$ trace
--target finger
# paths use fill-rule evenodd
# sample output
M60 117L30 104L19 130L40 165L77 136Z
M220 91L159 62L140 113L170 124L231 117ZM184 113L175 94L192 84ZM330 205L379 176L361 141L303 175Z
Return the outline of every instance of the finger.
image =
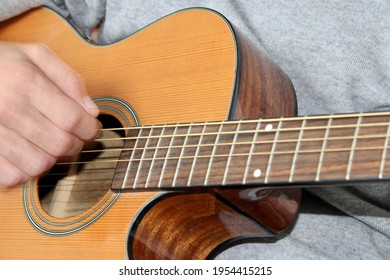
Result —
M7 160L0 156L0 187L8 187L15 186L24 182L28 180L29 179L28 175L12 164Z
M45 152L55 157L66 156L71 156L79 153L83 146L83 141L72 134L60 129L39 112L28 106L20 106L21 102L8 102L7 113L3 112L1 121L3 126L7 127L15 132Z
M6 128L0 125L0 156L11 164L19 169L30 177L34 177L39 175L43 173L52 167L55 163L56 159L43 151L13 131Z
M97 137L102 126L98 120L88 114L74 101L63 94L58 92L50 85L45 85L46 89L42 85L43 92L40 98L32 100L32 105L48 119L61 129L78 137L83 140L92 140Z
M34 63L44 72L46 76L66 94L76 101L90 114L95 117L99 114L99 109L89 96L84 82L80 75L68 65L46 46L43 44L24 44L20 46L26 54L27 53L32 61Z
M24 64L19 66L18 70L18 74L20 81L12 83L13 89L18 95L22 96L38 111L59 128L73 134L79 138L85 140L94 139L98 134L101 128L101 124L93 116L88 113L74 100L65 94L49 79L35 65L25 61ZM23 104L27 107L29 104Z

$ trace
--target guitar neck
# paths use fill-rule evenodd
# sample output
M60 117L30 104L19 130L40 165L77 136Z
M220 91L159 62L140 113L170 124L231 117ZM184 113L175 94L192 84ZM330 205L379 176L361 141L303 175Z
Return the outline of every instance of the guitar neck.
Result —
M114 178L113 189L162 189L204 187L224 187L246 185L273 185L284 186L300 184L322 184L327 183L385 179L390 173L390 166L387 162L390 128L390 113L363 113L303 117L215 122L135 127L130 130Z

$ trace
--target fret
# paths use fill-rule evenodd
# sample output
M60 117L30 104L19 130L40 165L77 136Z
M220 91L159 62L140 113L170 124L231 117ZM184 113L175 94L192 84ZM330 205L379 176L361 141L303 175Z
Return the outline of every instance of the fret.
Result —
M201 135L203 130L205 129L205 125L199 125L195 123L189 127L188 133L184 135L186 139L185 138L186 144L184 148L183 148L179 156L180 163L178 163L176 172L173 179L175 187L183 186L187 186L189 178L189 174L192 172L192 168L195 160L195 156L200 140Z
M253 143L254 135L256 135L258 131L256 130L259 125L260 121L256 122L249 123L241 121L240 124L239 130L236 137L233 152L233 156L229 164L229 170L226 179L226 184L236 184L234 185L241 184L247 175L247 163L250 156L251 148ZM249 162L249 166L254 165L255 170L259 169L259 165L262 169L263 168L268 159L268 155L266 155L265 151L268 146L270 150L270 144L268 144L266 139L271 135L268 134L274 134L267 131L267 132L262 134L264 141L262 140L257 143L253 144L257 146L253 151L256 156ZM258 182L261 176L255 176L251 179ZM256 154L258 150L260 153ZM252 173L256 171L252 171Z
M282 126L282 118L278 123L278 124L274 138L274 139L271 150L268 163L267 166L266 173L264 181L264 183L268 183L269 178L272 166L273 160L274 155L276 150L277 142L279 138L279 134L281 130Z
M217 135L215 138L214 144L212 149L211 158L210 158L208 166L207 171L204 182L204 185L208 185L208 183L210 175L212 169L212 165L215 155L219 141L223 125L221 124L219 127Z
M328 119L312 119L308 117L304 117L306 121L304 125L302 135L298 134L297 139L297 143L300 136L301 138L299 141L299 147L298 156L295 157L295 152L292 162L292 168L293 172L290 173L290 177L292 173L293 175L290 182L304 182L311 181L315 180L317 173L318 164L320 160L320 156L327 124L328 124Z
M123 149L120 154L118 163L117 164L112 182L111 188L117 190L124 189L126 186L127 177L127 173L130 163L129 159L131 158L133 153L134 147L139 145L138 142L138 136L140 132L140 127L134 127L128 131L127 136L128 140L125 141L123 145Z
M378 177L381 179L383 178L384 169L385 167L385 163L387 155L388 146L389 144L390 126L390 120L388 123L387 130L385 138L385 141L383 147L383 152L381 156L380 166L379 173Z
M240 131L240 127L241 123L238 123L237 127L236 128L236 132L234 135L232 143L230 148L229 153L227 160L227 164L226 165L224 174L223 178L222 185L226 185L227 179L228 174L230 165L233 155L234 148L237 140L238 132Z
M148 173L148 175L145 182L145 188L149 188L147 187L149 186L152 173L153 168L155 164L155 159L157 154L158 148L161 144L161 139L162 141L163 137L159 137L158 141L157 142L156 147L153 152L151 163L151 168ZM161 130L160 136L164 135L165 129L165 125Z
M179 172L181 166L185 151L186 147L188 144L189 133L190 133L192 126L192 124L191 123L188 127L187 131L184 138L183 144L183 148L181 149L177 164L177 167L173 177L173 181L172 185L173 187L177 186L177 180Z
M127 187L132 186L131 188L135 189L135 179L137 175L138 168L140 164L140 158L142 157L143 149L144 145L145 147L146 140L145 136L149 135L150 130L146 127L140 127L138 136L135 143L134 147L132 150L128 165L127 164L127 169L125 173L125 179L123 182L122 189L129 188Z
M271 181L276 183L288 182L290 176L291 168L292 162L293 164L294 153L298 139L302 124L302 119L290 121L283 121L282 126L279 133L274 152L272 154L272 162L269 168L269 174L267 178L268 182Z
M221 169L221 162L226 166L226 162L227 150L231 144L231 140L234 135L236 124L234 123L225 123L225 122L219 125L209 125L206 131L206 136L202 140L202 146L200 150L199 156L199 160L197 160L194 174L192 182L191 180L191 185L203 185L207 175L208 185L210 182L215 183L214 179L218 179L218 184L222 184L222 180L221 180L224 169ZM215 147L214 155L215 156L211 157L214 148ZM211 167L209 170L210 162L212 161ZM218 141L215 139L218 138Z
M301 141L303 137L305 125L306 125L306 120L305 118L302 122L301 129L299 133L299 134L295 150L293 160L291 166L289 180L289 182L292 182L293 180L294 172L296 163L298 156L299 150L301 146Z
M254 151L256 145L255 144L257 140L259 133L259 132L261 125L261 121L258 121L255 129L255 133L253 135L252 141L248 157L246 164L246 169L245 167L244 175L243 179L242 184L247 184L247 181L249 169L253 155ZM255 177L259 177L261 176L261 171L260 172L260 174L257 176ZM257 170L261 170L261 169L259 169Z
M257 135L256 127L258 126L258 122L248 123L244 121L240 121L235 129L236 131L234 137L231 142L232 144L227 150L227 156L228 154L227 162L225 168L221 170L223 175L222 182L226 185L233 185L241 184L244 179L246 175L247 164L255 133ZM259 150L263 149L262 143L257 143Z
M195 169L196 163L202 159L199 158L199 154L201 149L201 145L205 132L207 125L204 125L202 129L202 131L197 145L195 154L190 173L188 179L187 186L190 186L191 184L191 183Z
M234 135L232 132L236 133L236 128L237 122L232 123L228 123L224 122L214 131L218 134L217 138L219 139L214 139L214 145L213 149L210 153L210 155L213 154L211 161L213 161L209 164L207 174L207 185L222 185L223 181L223 175L226 169L227 162L227 158Z
M176 183L178 175L178 174L182 161L185 149L185 148L188 144L188 137L191 130L192 124L190 124L187 129L183 142L183 146L180 152L176 168L175 172L173 176L173 179L172 186L175 187L177 183Z
M325 152L326 146L327 148L327 143L331 126L332 124L332 117L329 117L328 122L326 128L325 135L324 137L319 159L315 181L319 181L320 180L321 170L324 158Z
M244 170L246 179L246 183L260 183L264 182L266 173L267 165L269 163L272 149L275 144L275 134L279 133L280 129L277 129L278 125L280 124L279 121L270 122L266 122L262 123L258 123L259 127L257 131L256 143L254 143L252 152L250 152L251 147L248 147L248 154L251 153L250 158L249 164ZM248 161L249 156L248 156L244 162ZM253 134L252 137L253 140Z
M166 159L170 141L171 141L175 127L170 126L159 126L157 130L156 126L155 129L156 133L151 136L151 140L153 144L153 147L149 148L147 154L148 155L147 159L150 164L146 178L141 182L145 184L143 185L140 184L140 187L149 188L153 188L157 187L162 173L164 161Z
M351 147L351 150L348 162L347 170L346 174L345 179L348 180L350 179L350 175L355 151L358 137L359 133L360 126L361 124L362 118L360 115L357 120L354 136Z
M173 185L175 173L178 168L179 160L181 154L185 147L183 146L188 134L189 126L185 125L186 126L177 126L174 130L174 134L170 141L169 148L167 151L166 157L163 164L162 169L163 169L160 176L159 187L171 187L175 185Z
M338 180L345 180L351 154L351 148L353 145L353 139L356 132L356 127L357 119L355 115L351 115L350 117L344 118L339 118L333 117L332 124L329 131L329 135L327 139L327 146L324 153L321 170L321 181Z
M167 166L168 159L170 156L171 151L173 143L174 138L177 133L177 127L178 129L177 125L174 129L173 134L169 142L169 143L165 159L164 158L163 163L160 175L160 179L159 179L157 187L160 188L161 188L162 183L165 172L165 170Z
M146 139L145 145L144 146L142 150L138 165L136 169L135 176L132 188L135 189L137 188L137 184L141 175L141 170L143 170L144 166L145 165L149 165L150 168L150 162L147 160L145 160L145 155L147 152L151 137L153 133L153 128L152 126L149 130L148 136ZM139 184L143 187L144 184Z
M350 163L351 165L351 169L349 179L366 178L378 179L378 172L381 167L381 162L384 151L384 147L386 144L386 137L388 130L388 126L389 116L376 116L364 117L362 116L361 124L359 129L359 133L357 137L357 142L355 143L354 154L353 158Z

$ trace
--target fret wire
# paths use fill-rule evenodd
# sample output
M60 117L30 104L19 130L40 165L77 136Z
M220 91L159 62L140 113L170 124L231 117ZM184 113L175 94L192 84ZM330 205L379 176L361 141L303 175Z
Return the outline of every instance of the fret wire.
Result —
M348 180L350 179L350 175L352 168L352 164L354 156L356 146L357 142L357 137L359 133L360 127L362 121L362 117L360 115L357 121L357 125L355 129L354 137L352 141L351 149L349 157L347 170L345 179Z
M390 120L389 122L387 132L387 137L386 135L384 146L382 155L381 160L380 168L379 173L379 178L381 179L383 178L383 174L385 165L385 162L387 154L387 150L389 142L390 126Z
M299 133L299 134L298 138L294 155L290 171L289 182L292 182L293 178L293 176L297 159L299 150L301 145L301 141L303 136L303 128L304 128L306 124L306 120L305 118L302 122L301 129Z
M155 160L162 138L159 138L158 142L157 143L156 147L153 147L154 149L152 160L148 174L145 184L145 188L147 188L150 180L151 174L153 171L153 167L155 163ZM165 131L165 125L161 130L160 135L163 135Z
M279 135L280 129L282 124L282 120L279 121L278 126L274 137L274 141L272 145L271 152L269 157L269 161L268 161L266 173L264 182L267 183L268 181L269 176L272 164L274 154L275 154L276 145Z
M319 181L321 171L322 167L323 160L325 153L326 146L327 144L328 138L330 131L331 124L333 119L331 118L329 118L328 123L327 129L326 129L324 137L324 141L323 141L320 155L317 170L315 181Z
M164 161L161 172L158 184L158 188L162 187L161 186L162 181L166 166L168 159L169 161L169 156L171 149L172 144L174 139L174 135L170 140L169 145L169 147L166 154L167 155ZM173 133L176 134L177 128L176 126Z
M195 167L194 169L197 159L201 157L202 156L198 156L202 140L203 140L203 136L207 125L204 125L202 129L202 132L200 136L198 144L196 149L195 156L192 158L194 159L192 163L190 174L187 182L187 186L189 186L191 182L193 174Z
M130 160L128 160L128 164L127 166L124 181L123 179L122 189L124 189L127 184L128 176L130 170L131 162L133 162L134 154L136 153L132 152L134 153L131 153ZM134 147L137 147L138 143L139 143L139 139L136 139L134 145ZM140 129L139 127L138 135L140 135L142 130L142 126Z
M249 153L247 162L246 166L243 180L243 184L246 184L247 182L247 178L249 170L249 167L251 162L253 151L254 151L255 143L256 140L258 135L258 132L254 133L253 136L251 147ZM261 122L258 122L256 126L256 131L258 131L260 128Z
M223 125L220 125L218 129L218 133L216 138L215 139L214 144L209 144L212 145L213 145L212 153L209 162L206 175L205 178L204 184L207 185L210 172L211 172L211 166L215 155L216 149L218 145L217 142L218 144L219 139L221 134L220 133L222 130Z
M225 185L226 183L227 178L230 164L233 151L234 151L234 146L236 142L238 133L235 133L233 140L233 143L231 145L227 162L224 173L222 185ZM238 123L236 130L236 132L239 131L240 125L242 123Z
M146 149L145 148L142 152L141 156L137 169L136 175L133 182L133 189L136 189L137 187L137 182L139 177L140 171L143 161ZM150 140L150 138L147 138L145 145L145 147L147 147ZM148 136L149 135L151 135L153 130L153 128L152 126L149 130ZM134 154L133 152L132 154Z
M105 141L124 140L133 140L137 137L124 137L122 138L103 138L94 140L94 141L99 142ZM369 123L363 124L359 127L370 127L368 128L375 127L386 126L387 128L388 123L386 122L384 123ZM330 128L332 129L337 129L356 128L356 124L350 124L348 125L335 125ZM276 132L276 128L271 130L259 130L261 131L250 130L239 132L240 133L246 133L269 132ZM312 126L314 127L308 127L304 128L305 132L307 130L316 130L327 129L327 126L320 126L316 127ZM279 130L282 132L291 132L300 131L301 128L284 128ZM209 136L217 134L215 132L213 133L206 133L205 136ZM234 132L222 132L224 135L236 133ZM192 136L200 136L199 132L191 135ZM147 138L147 136L140 136L139 139L143 139ZM171 137L174 135L165 135L163 137ZM157 138L161 136L159 136L150 136L153 138ZM175 135L181 137L186 135ZM230 124L232 123L226 122L223 123Z
M180 166L181 166L181 162L184 154L184 151L187 146L186 144L188 140L188 136L192 126L190 124L187 129L187 132L185 137L183 143L184 148L182 148L179 156L177 165L174 176L172 186L175 187L176 185L177 175L178 177Z

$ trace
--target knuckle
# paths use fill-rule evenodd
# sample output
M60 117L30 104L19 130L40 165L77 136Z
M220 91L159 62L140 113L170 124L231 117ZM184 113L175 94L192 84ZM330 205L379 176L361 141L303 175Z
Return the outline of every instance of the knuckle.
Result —
M27 175L20 171L16 169L7 169L9 170L4 170L0 177L0 186L5 187L10 187L18 185L23 183L27 181L29 178Z
M32 55L39 59L39 58L43 58L46 57L49 52L51 52L50 48L45 44L41 42L34 42L26 44L29 51L31 55Z
M54 164L56 160L52 157L48 155L41 155L39 156L35 156L33 160L30 161L30 164L27 168L26 172L29 176L34 177L40 175L51 168Z
M10 187L22 184L23 183L29 179L22 176L12 175L14 176L10 177L12 176L2 178L2 181L0 182L0 186L5 187Z
M81 149L82 147L82 141L76 138L77 137L67 136L62 136L64 137L59 137L59 139L56 146L56 151L54 152L54 156L58 157L63 156L68 156L77 154Z
M45 47L40 46L43 44L23 44L21 48L15 47L13 48L9 48L1 55L0 60L2 64L0 77L1 81L2 88L5 89L5 88L9 91L14 91L20 89L20 93L24 93L25 87L29 87L30 85L34 85L34 82L40 75L39 71L37 71L37 66L32 62L31 57L26 50L25 46L29 49L45 49ZM36 52L44 52L42 51L33 51Z
M38 71L36 71L36 68L32 63L26 62L17 66L14 72L15 74L11 76L9 80L8 80L12 88L18 92L24 94L22 93L27 93L32 91L40 82L41 77L40 76Z
M9 185L12 186L19 185L25 183L29 178L28 176L22 173L20 173L16 176L14 176L11 180Z
M77 129L82 120L82 118L79 112L68 112L68 113L63 120L62 125L62 129L63 129L68 132L74 133Z
M70 137L60 137L59 141L57 143L56 147L56 151L55 156L59 157L65 155L67 155L70 150L72 149L73 143L73 142Z

